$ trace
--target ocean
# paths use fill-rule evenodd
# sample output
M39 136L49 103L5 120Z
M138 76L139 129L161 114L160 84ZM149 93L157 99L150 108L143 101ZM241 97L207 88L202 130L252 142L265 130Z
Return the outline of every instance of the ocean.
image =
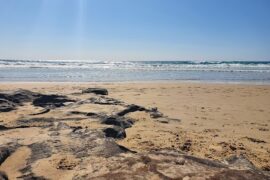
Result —
M2 59L0 62L0 81L4 82L8 81L9 82L116 82L139 81L172 81L176 80L185 81L213 82L230 83L247 83L270 84L270 61L205 61L201 62L191 61L118 61L97 61L75 60L6 60Z

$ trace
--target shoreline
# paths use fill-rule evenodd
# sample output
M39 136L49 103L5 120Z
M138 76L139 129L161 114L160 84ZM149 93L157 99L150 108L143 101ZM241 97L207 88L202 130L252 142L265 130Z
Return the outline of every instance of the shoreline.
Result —
M266 83L261 82L257 82L249 81L248 82L242 81L216 81L204 81L184 80L154 80L150 81L146 80L144 81L90 81L86 82L82 81L0 81L0 84L25 84L23 83L30 84L48 84L46 83L56 84L60 83L61 84L106 84L151 84L159 83L164 84L172 84L176 83L185 84L200 84L219 85L245 85L264 86L270 86L270 82L264 82Z

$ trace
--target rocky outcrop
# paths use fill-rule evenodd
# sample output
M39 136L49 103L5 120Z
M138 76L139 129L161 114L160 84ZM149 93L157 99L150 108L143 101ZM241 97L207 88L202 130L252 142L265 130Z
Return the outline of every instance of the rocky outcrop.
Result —
M256 179L262 180L270 178L268 174L259 170L247 159L243 156L235 156L223 162L208 160L192 156L186 154L192 147L192 140L186 140L180 149L183 151L178 151L172 148L156 149L156 150L138 153L122 146L117 143L119 139L124 139L128 135L125 130L132 127L136 121L128 117L127 114L138 111L144 111L149 114L152 120L164 123L170 123L172 119L165 116L155 108L150 109L136 105L128 105L120 101L100 96L98 96L93 99L83 103L91 103L91 108L93 104L110 105L118 105L125 109L117 113L111 114L103 112L92 112L70 111L62 116L55 117L41 116L45 113L53 113L50 111L30 114L28 117L22 117L13 124L0 124L0 164L5 164L9 157L15 155L18 150L23 147L31 151L29 157L25 157L26 162L24 167L19 169L21 175L16 178L25 179L67 179ZM32 102L34 106L43 107L45 110L60 107L69 108L69 106L63 107L68 102L75 102L73 106L81 105L71 99L66 96L37 94L26 91L20 95L16 93L1 95L0 97L9 103L14 103L16 107L24 102ZM100 125L95 128L87 126L84 123L93 121ZM8 179L9 172L0 172L0 179ZM64 174L56 178L53 174L60 171ZM17 131L22 132L20 137L13 135ZM18 97L18 100L14 99L14 94ZM47 169L54 172L52 173L47 172ZM63 111L63 108L51 111L59 110ZM66 173L70 176L65 177Z
M14 92L8 93L0 93L0 99L5 99L9 101L17 104L21 104L25 102L30 102L34 99L40 96L40 95L41 94L30 91L21 89Z
M36 114L37 115L41 114L46 113L48 112L50 108L55 108L65 106L65 103L70 102L75 102L74 100L70 99L69 100L66 96L56 95L45 95L38 93L33 92L26 90L19 90L14 92L8 93L0 93L0 112L8 112L16 109L17 106L22 105L27 102L32 102L34 106L36 106L46 108L45 110L41 112Z
M19 90L14 92L8 93L0 93L0 112L8 112L16 109L16 106L21 105L26 102L30 102L35 98L39 96L39 95L40 94L36 93L26 90Z

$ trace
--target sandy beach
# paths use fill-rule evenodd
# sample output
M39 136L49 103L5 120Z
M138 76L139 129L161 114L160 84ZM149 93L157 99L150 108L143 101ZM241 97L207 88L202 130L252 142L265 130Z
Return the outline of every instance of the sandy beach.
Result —
M140 110L128 113L124 117L134 119L133 126L125 129L126 138L116 138L116 144L138 153L145 153L162 150L172 150L177 151L200 158L223 162L228 158L243 156L253 163L255 167L266 172L270 170L270 85L226 84L204 83L174 82L136 82L132 83L0 83L0 93L8 93L23 89L38 93L63 95L73 99L81 100L92 98L91 103L78 103L74 105L70 102L59 108L44 112L41 107L35 107L29 101L11 111L0 113L0 126L5 127L14 127L20 120L35 118L58 119L62 118L64 123L71 127L87 128L93 130L108 127L95 121L89 121L92 117L85 118L83 113L94 113L115 114L125 109L120 103L133 104L153 110L149 111ZM0 132L0 141L2 146L12 140L24 145L17 150L1 164L0 170L4 172L12 179L22 175L31 152L27 146L40 140L49 138L44 128L38 128L43 122L34 122L36 127L5 130ZM54 169L56 162L69 165L71 169L79 164L78 159L74 158L72 154L54 155L41 160L32 165L32 173L37 175L54 179L66 177L68 179L74 176L74 171ZM106 99L97 103L92 94L81 94L80 91L92 87L107 88L111 100ZM65 137L63 135L61 141L65 141ZM152 111L159 113L151 115ZM69 143L67 138L65 142Z

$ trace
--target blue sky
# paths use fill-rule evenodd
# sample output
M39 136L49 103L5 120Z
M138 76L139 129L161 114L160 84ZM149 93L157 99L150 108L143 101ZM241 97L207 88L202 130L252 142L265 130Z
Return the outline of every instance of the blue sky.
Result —
M101 60L270 60L270 0L0 0L0 58L17 59L78 59Z

